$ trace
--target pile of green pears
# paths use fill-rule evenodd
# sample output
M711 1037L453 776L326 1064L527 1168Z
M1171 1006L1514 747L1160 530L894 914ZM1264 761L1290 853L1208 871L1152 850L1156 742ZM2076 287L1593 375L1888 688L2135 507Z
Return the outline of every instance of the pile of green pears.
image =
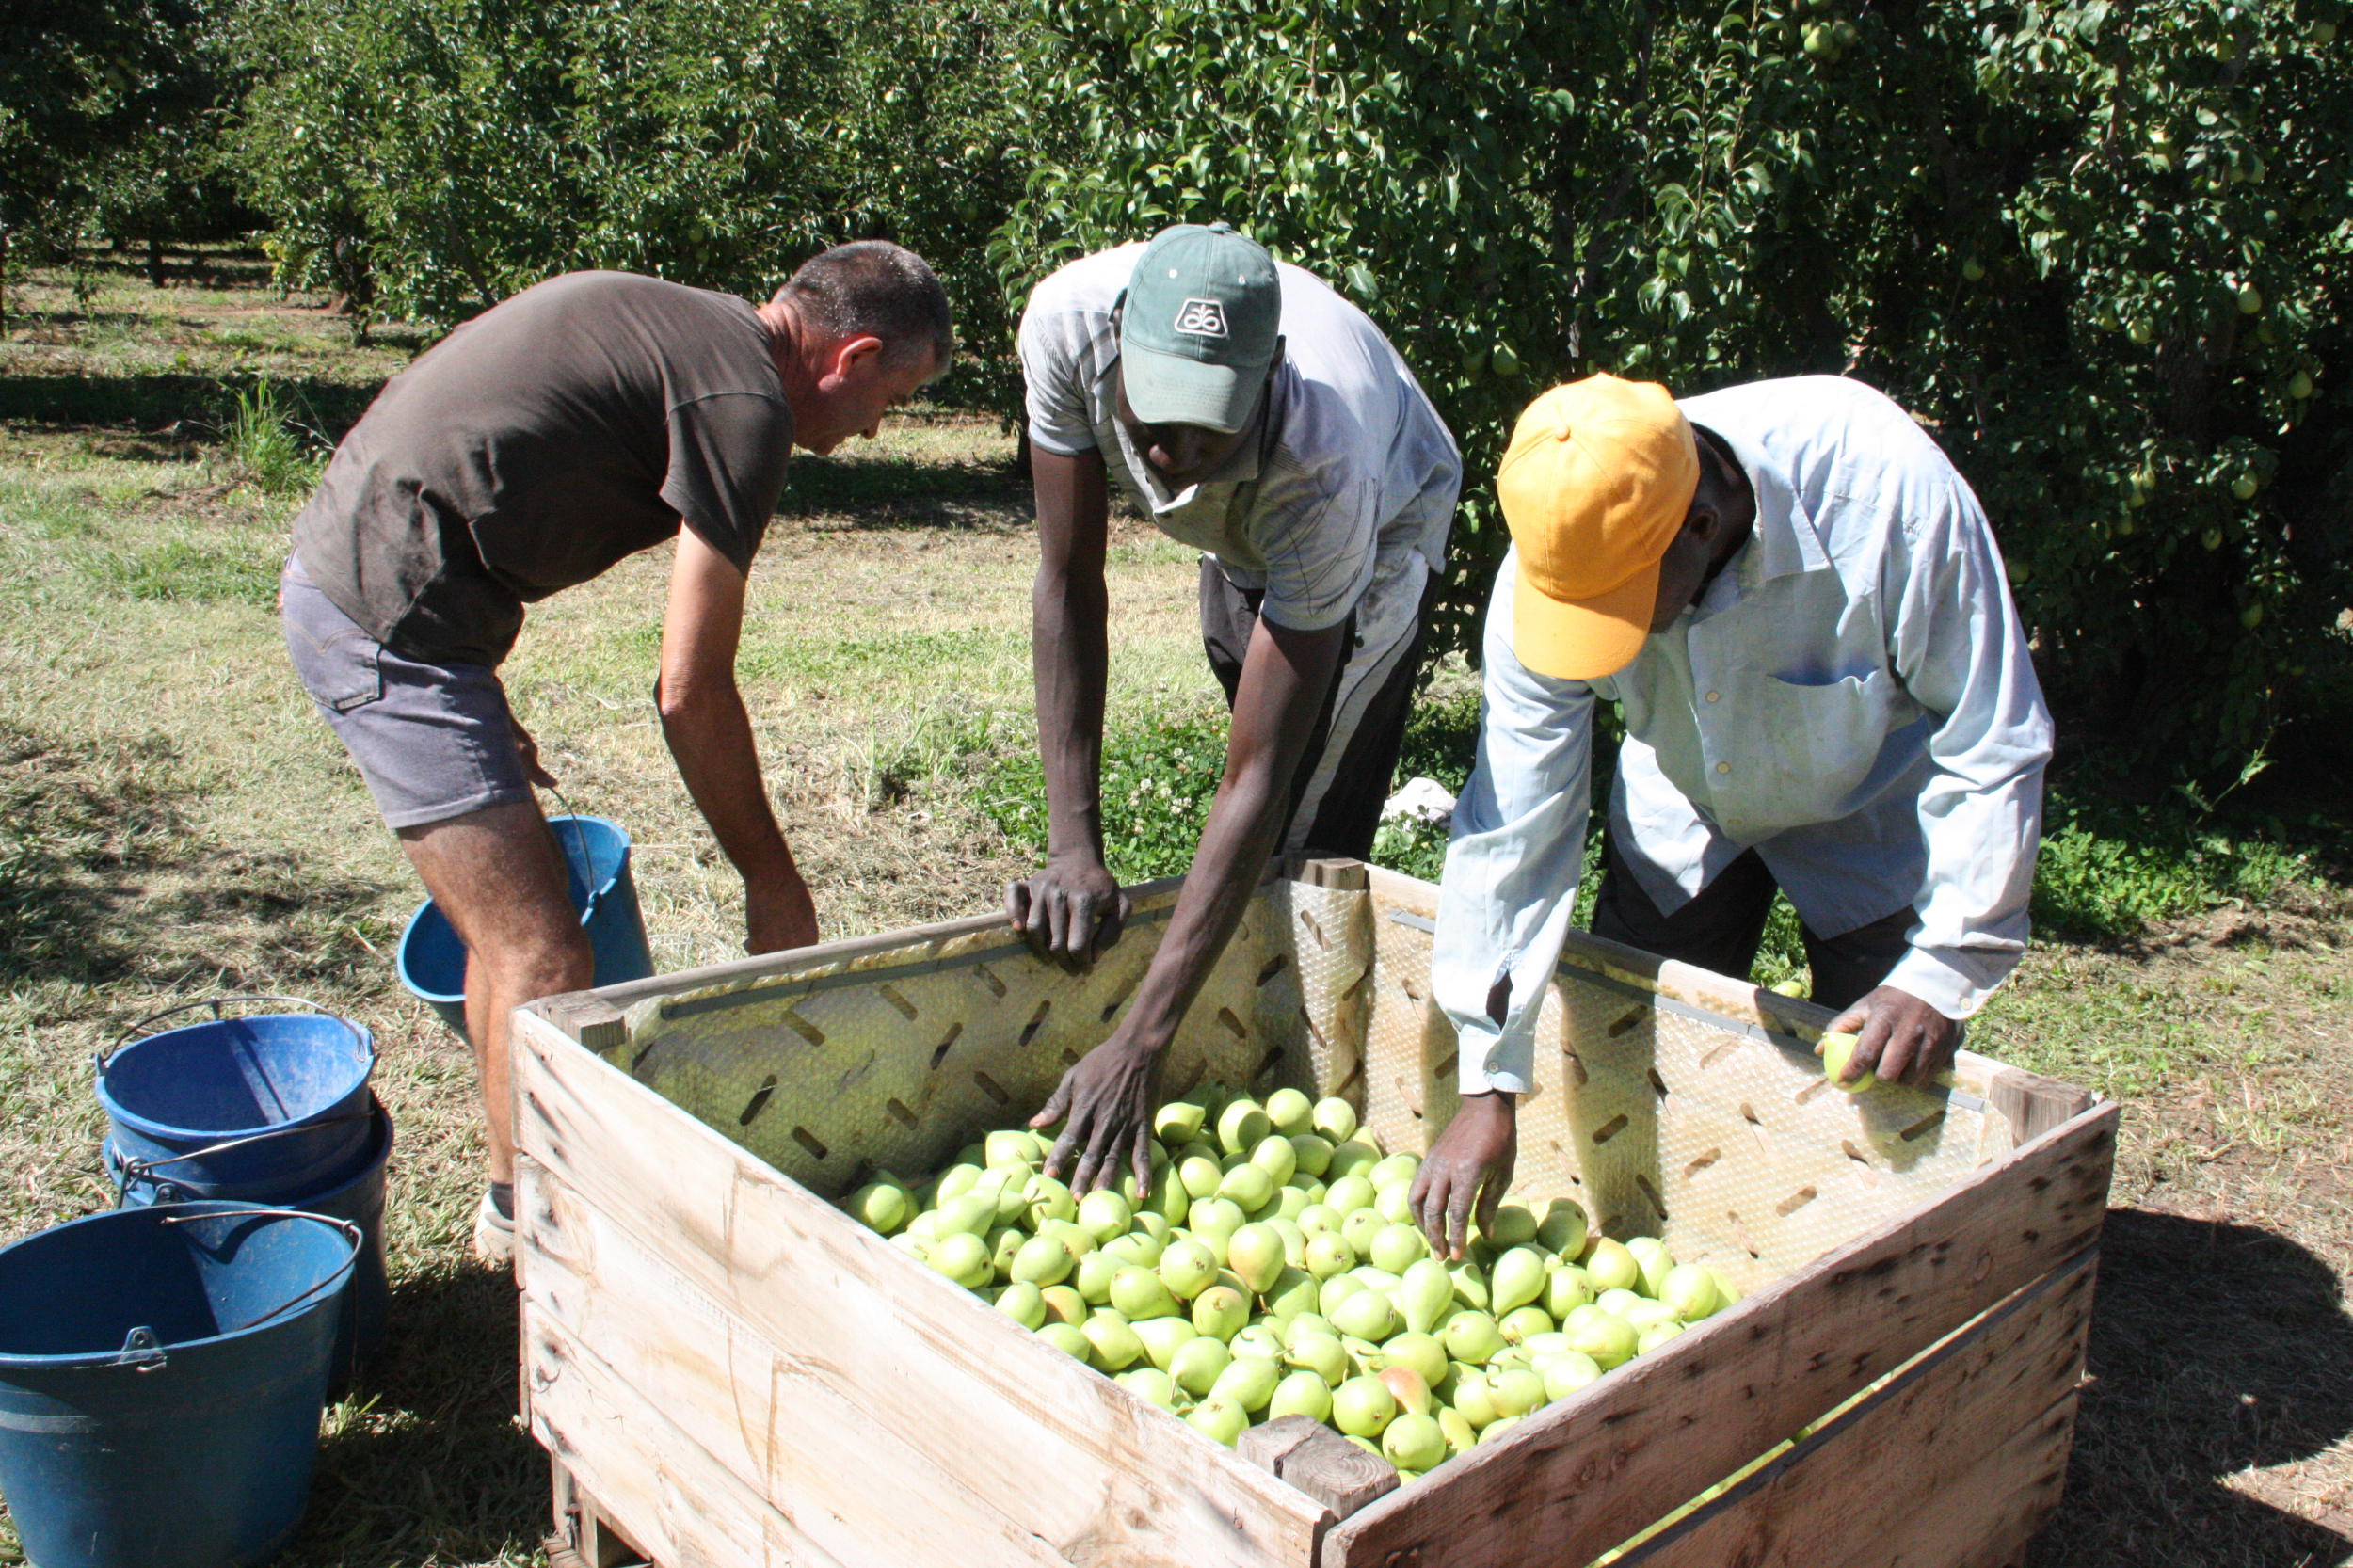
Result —
M1575 1202L1503 1206L1457 1263L1437 1257L1409 1210L1418 1157L1381 1152L1347 1101L1278 1089L1260 1102L1210 1084L1158 1112L1149 1187L1140 1191L1132 1172L1081 1198L1041 1170L1052 1140L1027 1129L996 1130L920 1188L883 1176L844 1200L848 1212L1056 1347L1230 1447L1251 1424L1296 1414L1325 1423L1414 1479L1737 1301L1729 1283L1706 1265L1676 1262L1656 1238L1599 1238Z

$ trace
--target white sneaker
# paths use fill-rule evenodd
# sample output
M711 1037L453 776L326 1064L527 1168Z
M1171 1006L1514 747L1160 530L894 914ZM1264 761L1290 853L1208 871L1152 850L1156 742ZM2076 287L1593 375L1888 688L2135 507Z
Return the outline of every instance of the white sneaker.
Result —
M509 1268L513 1264L515 1233L513 1219L499 1212L490 1193L486 1190L478 1208L472 1240L472 1250L476 1257L492 1268Z

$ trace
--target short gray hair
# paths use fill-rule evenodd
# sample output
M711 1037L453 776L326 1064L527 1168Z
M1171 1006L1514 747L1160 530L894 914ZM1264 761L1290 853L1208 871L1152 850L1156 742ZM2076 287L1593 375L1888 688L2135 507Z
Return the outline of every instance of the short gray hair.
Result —
M949 299L934 271L917 253L890 242L871 239L835 247L804 263L774 297L791 306L797 319L833 340L868 334L882 340L887 360L903 365L920 348L929 352L935 380L951 367L955 346Z

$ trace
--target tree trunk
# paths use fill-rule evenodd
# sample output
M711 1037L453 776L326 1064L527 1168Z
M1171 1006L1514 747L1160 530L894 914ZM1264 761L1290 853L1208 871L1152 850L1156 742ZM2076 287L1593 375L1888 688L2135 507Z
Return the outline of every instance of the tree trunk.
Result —
M162 243L158 239L151 236L147 241L147 272L151 287L159 290L166 286Z

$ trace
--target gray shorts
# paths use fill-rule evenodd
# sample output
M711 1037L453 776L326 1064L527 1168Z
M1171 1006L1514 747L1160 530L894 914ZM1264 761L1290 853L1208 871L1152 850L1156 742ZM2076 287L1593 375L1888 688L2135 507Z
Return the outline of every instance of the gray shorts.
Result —
M533 799L515 741L509 706L494 667L473 664L435 664L409 659L381 644L332 603L291 555L280 583L281 623L292 662L302 683L352 757L388 825L396 830L440 822L488 807Z

